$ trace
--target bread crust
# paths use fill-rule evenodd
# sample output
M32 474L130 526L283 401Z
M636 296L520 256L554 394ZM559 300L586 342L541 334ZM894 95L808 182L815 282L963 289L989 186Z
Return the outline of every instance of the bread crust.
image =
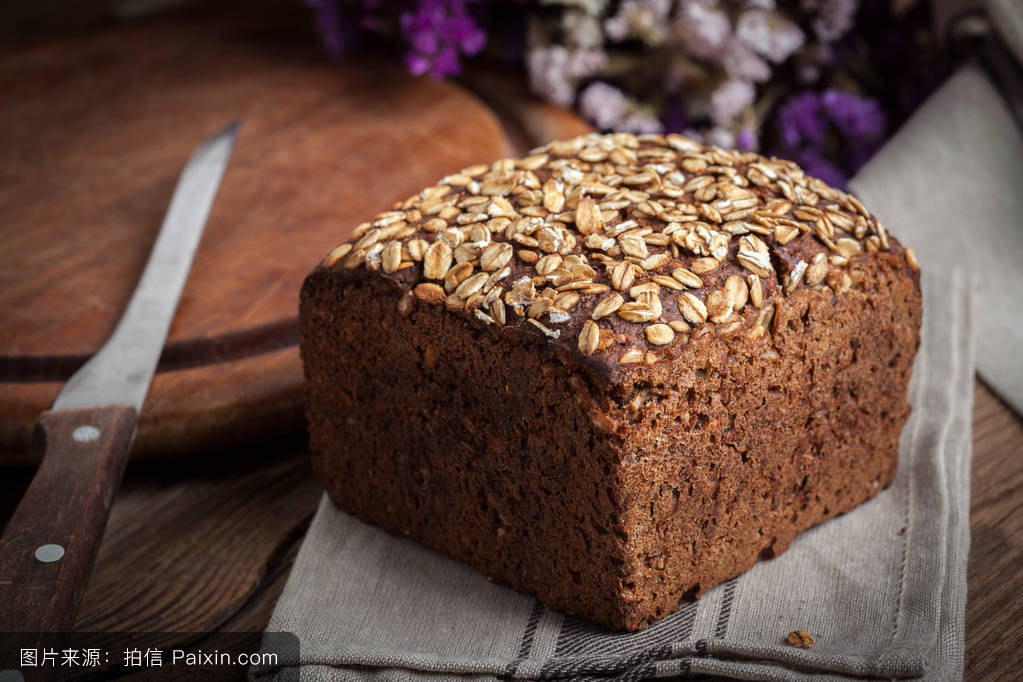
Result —
M310 443L315 469L336 505L392 532L410 536L564 612L578 614L615 629L638 630L674 611L680 603L784 550L798 532L864 502L890 483L896 470L898 435L910 412L905 396L922 320L919 278L910 255L852 198L804 176L790 164L700 147L687 140L595 135L549 146L526 158L459 173L483 190L492 174L519 174L506 195L473 194L471 185L437 185L364 226L306 279L301 296L301 349L307 378ZM585 160L622 151L623 160L660 154L661 185L698 185L700 177L744 177L758 209L783 219L768 230L728 233L699 206L727 207L718 195L701 202L690 189L658 218L645 215L636 200L595 218L585 192L552 200L514 187L564 180L630 165ZM561 224L576 243L558 255L563 273L545 268L543 249L524 247L514 225L538 198L546 217L573 215ZM649 235L671 231L671 210L688 205L728 240L700 245L675 232L646 241L644 259L623 252L621 223L632 220ZM563 313L531 316L543 289L570 286L580 274L588 281L554 294L579 293ZM451 228L469 233L454 246L449 264L424 255ZM639 321L593 312L615 292L639 311ZM680 266L698 277L699 285L629 291L659 281ZM429 202L454 196L444 227L432 231ZM475 258L455 251L489 221L492 228ZM748 247L753 236L766 246L769 272ZM445 283L460 254L472 273ZM513 284L527 279L534 297L521 302ZM486 203L486 221L458 218ZM669 204L652 186L645 198ZM591 238L615 234L615 247ZM631 269L631 287L615 276ZM509 208L519 216L492 223ZM384 238L371 235L402 222ZM662 254L664 263L638 262Z

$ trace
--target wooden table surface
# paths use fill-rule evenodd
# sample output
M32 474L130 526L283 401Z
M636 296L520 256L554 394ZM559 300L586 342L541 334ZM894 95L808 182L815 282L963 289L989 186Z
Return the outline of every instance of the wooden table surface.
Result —
M321 491L308 466L304 432L259 445L177 459L132 462L118 496L75 627L80 631L172 632L259 631L266 625L317 504ZM971 512L972 543L969 563L965 677L969 680L1004 679L1023 664L1023 473L1023 421L978 380L975 391ZM574 126L539 103L525 103L515 115L501 116L510 142L521 150L548 136L552 119L561 132ZM7 520L32 474L30 468L0 467L0 523ZM516 94L494 87L494 80L468 78L467 83L501 112L500 98Z

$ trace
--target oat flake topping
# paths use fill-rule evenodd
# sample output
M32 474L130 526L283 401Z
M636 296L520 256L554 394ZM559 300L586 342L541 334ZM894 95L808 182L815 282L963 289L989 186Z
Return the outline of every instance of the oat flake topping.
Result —
M588 135L539 147L527 157L468 167L357 227L351 239L334 249L324 260L324 267L366 268L401 277L421 304L443 306L487 326L522 325L555 340L570 332L569 341L585 354L607 353L621 363L656 362L661 355L652 349L687 343L708 333L728 334L744 328L741 312L748 307L756 313L747 317L750 336L762 336L774 310L765 300L769 285L788 293L801 286L828 287L840 294L849 289L848 260L860 252L890 249L886 228L854 197L806 175L795 163L706 146L680 135ZM774 251L806 236L827 248L779 273L775 271ZM629 324L638 326L631 335L614 333ZM908 264L916 269L915 256L907 250Z

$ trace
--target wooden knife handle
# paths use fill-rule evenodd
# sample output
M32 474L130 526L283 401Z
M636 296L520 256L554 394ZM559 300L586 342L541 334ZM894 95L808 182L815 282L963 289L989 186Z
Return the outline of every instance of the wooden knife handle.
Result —
M7 524L0 543L0 632L70 632L104 531L112 501L122 477L136 429L137 417L135 409L129 406L106 406L102 407L44 412L38 420L37 429L44 440L43 460L25 495Z

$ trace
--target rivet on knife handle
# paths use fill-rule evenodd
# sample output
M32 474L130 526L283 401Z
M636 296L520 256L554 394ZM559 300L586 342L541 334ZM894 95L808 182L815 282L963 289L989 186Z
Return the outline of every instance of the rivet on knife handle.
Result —
M133 442L138 418L196 249L238 131L234 123L199 146L182 173L148 263L114 333L97 353L71 377L55 401L53 409L42 414L37 423L45 449L42 464L0 538L0 632L66 633L71 630ZM40 645L59 649L59 637L40 638Z

